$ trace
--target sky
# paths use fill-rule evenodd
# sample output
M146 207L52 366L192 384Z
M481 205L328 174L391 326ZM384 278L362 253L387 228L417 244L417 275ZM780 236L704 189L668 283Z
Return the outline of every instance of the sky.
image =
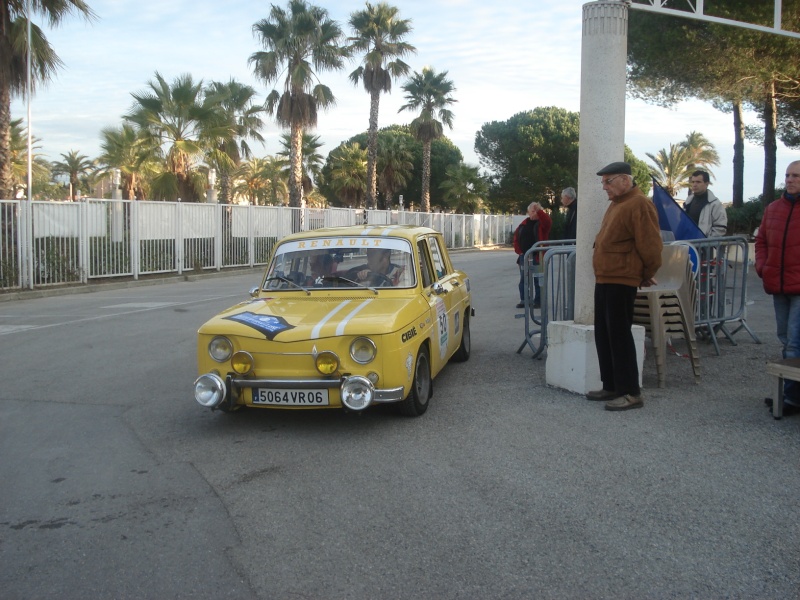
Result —
M73 149L93 159L99 154L102 128L120 126L133 103L131 94L145 90L157 71L169 81L186 72L203 82L236 80L254 86L262 101L271 90L253 76L247 58L261 48L251 29L254 23L268 17L270 3L250 0L138 0L86 0L98 18L91 24L72 16L46 35L64 64L54 80L35 93L31 105L33 134L41 140L41 153L52 162ZM405 60L415 72L427 66L446 72L455 85L454 128L444 132L462 151L466 163L479 165L474 148L475 136L485 122L504 121L519 112L542 106L555 106L577 112L580 108L580 79L582 8L586 0L493 0L406 0L389 3L399 7L401 18L411 19L413 29L407 39L418 51ZM730 202L732 183L733 135L732 115L716 111L710 104L689 100L667 109L628 98L626 105L626 143L640 159L681 141L693 130L702 133L716 146L721 162L713 171L712 189L723 202ZM369 96L346 77L360 64L353 60L341 72L320 72L320 81L330 87L337 99L336 107L320 113L315 134L321 136L323 157L344 141L368 128ZM762 187L763 148L747 141L745 149L744 199L759 195ZM394 83L392 92L381 97L379 127L408 123L417 115L397 110L405 103L400 80ZM365 7L363 0L318 1L349 35L349 14ZM269 117L264 132L265 144L252 146L257 157L279 152L281 129ZM800 158L800 153L779 145L777 185L783 184L783 171L789 162ZM26 118L27 106L22 98L12 101L12 118ZM754 113L745 115L746 124L760 125ZM33 20L43 27L41 17Z

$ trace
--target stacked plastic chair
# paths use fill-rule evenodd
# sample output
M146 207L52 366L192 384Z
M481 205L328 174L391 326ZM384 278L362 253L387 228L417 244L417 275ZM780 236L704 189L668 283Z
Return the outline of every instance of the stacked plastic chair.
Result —
M662 265L655 277L658 282L655 286L640 289L637 295L634 312L634 323L645 326L653 343L657 369L659 388L666 386L666 360L668 339L675 337L681 337L685 339L696 384L699 380L699 358L695 336L694 315L697 297L696 285L688 250L686 245L665 245L662 252Z

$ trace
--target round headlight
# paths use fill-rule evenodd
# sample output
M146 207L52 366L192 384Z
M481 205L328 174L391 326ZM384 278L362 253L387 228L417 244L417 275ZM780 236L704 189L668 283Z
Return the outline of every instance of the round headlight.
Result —
M371 339L364 337L359 337L352 342L350 348L350 357L356 362L360 364L366 364L372 361L376 355L376 347L374 343Z
M374 388L370 381L364 377L358 376L352 376L345 379L340 389L342 402L347 408L356 411L362 410L368 407L372 401L374 396Z
M315 357L315 366L320 373L324 375L331 375L339 368L339 361L338 357L335 353L328 351L323 351Z
M231 365L234 371L239 374L246 374L252 372L254 365L254 360L252 355L245 351L238 351L231 357Z
M231 357L233 348L231 341L227 337L217 336L212 339L209 344L208 349L210 355L216 362L225 362Z
M219 376L212 374L204 374L197 378L195 382L194 392L196 401L203 406L208 407L214 407L219 405L223 400L225 396L225 383Z

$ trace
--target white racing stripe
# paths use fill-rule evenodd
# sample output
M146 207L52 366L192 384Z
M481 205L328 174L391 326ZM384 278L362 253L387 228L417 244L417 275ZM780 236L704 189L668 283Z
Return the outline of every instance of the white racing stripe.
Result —
M341 321L337 327L336 331L336 335L343 335L345 327L353 317L372 301L372 299L367 299L355 308Z
M319 338L321 329L331 318L345 306L350 303L350 300L345 300L328 313L312 330L310 338L315 339Z

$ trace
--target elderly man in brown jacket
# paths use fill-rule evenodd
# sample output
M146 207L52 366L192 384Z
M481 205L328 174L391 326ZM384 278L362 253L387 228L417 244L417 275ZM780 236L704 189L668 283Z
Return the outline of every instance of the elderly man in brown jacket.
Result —
M661 264L662 243L657 213L654 205L634 183L629 163L614 162L597 172L611 203L606 212L594 243L593 266L596 280L594 300L595 322L595 340L603 389L586 393L588 399L606 401L605 409L617 411L643 407L635 345L632 333L634 303L638 287L647 287L655 283L654 277Z

